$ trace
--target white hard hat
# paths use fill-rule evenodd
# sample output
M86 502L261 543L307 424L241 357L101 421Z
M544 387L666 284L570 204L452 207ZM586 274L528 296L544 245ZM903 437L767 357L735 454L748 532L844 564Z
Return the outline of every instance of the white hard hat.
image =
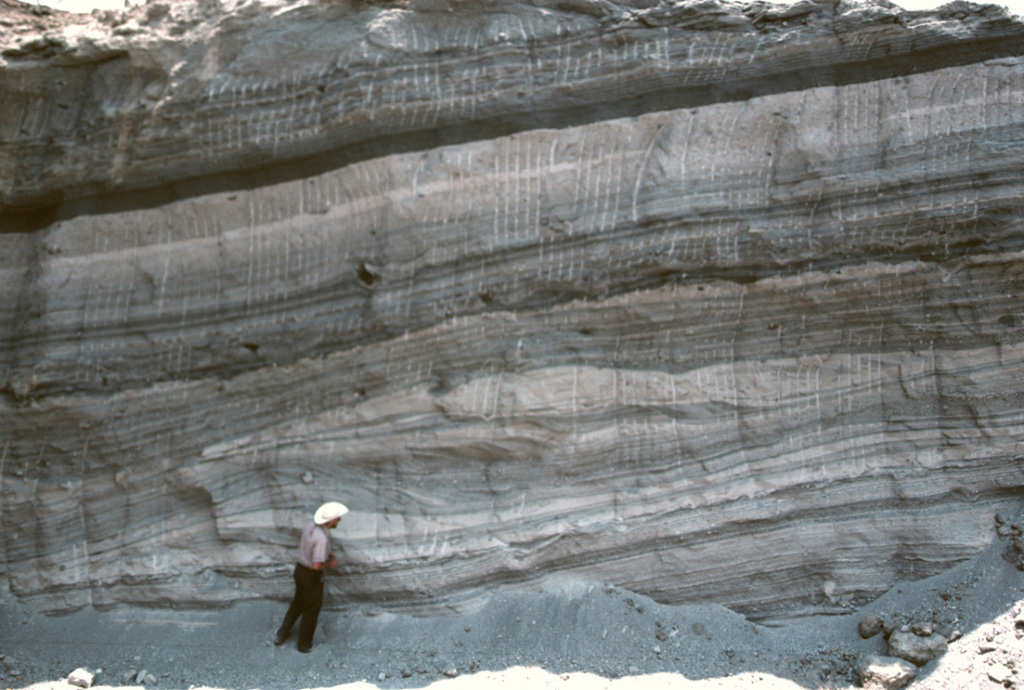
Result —
M323 525L331 521L344 515L348 512L348 508L343 504L336 502L328 502L319 507L314 516L314 520L317 525Z

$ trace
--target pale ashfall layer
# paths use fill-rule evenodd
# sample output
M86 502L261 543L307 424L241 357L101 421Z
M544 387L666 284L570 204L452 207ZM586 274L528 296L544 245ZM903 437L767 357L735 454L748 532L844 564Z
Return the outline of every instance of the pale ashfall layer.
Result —
M1024 24L997 7L956 4L928 13L907 13L885 3L802 2L792 6L643 0L350 2L195 0L71 18L0 0L0 460L3 576L19 599L46 613L119 603L208 607L255 597L288 597L297 532L322 500L342 500L351 509L333 538L345 548L338 576L328 579L333 605L365 600L416 612L467 602L496 587L541 587L550 575L610 583L669 603L718 602L758 619L839 610L972 557L996 538L994 516L1024 489L1024 270Z

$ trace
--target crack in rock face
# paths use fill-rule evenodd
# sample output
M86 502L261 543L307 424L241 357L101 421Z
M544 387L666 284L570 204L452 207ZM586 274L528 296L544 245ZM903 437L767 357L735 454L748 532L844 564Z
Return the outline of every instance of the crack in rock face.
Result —
M1024 287L1024 24L997 7L953 3L932 12L903 12L884 2L793 5L621 2L371 3L184 1L76 17L0 1L0 567L13 594L48 614L119 603L205 607L262 597L288 598L297 533L320 502L341 499L350 509L334 540L345 547L333 598L422 613L466 605L489 590L541 587L553 577L610 583L668 604L716 602L759 620L851 610L900 582L932 576L978 554L999 537L992 516L1014 507L1024 482L1024 328L1020 305Z

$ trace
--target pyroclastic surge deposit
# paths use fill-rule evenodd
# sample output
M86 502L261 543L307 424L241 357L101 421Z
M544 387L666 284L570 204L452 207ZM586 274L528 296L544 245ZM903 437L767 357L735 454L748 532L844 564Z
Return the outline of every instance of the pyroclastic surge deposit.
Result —
M1024 23L997 7L955 3L930 12L906 12L887 3L808 0L785 6L700 0L394 0L189 0L76 16L0 0L0 572L20 600L47 613L122 603L206 606L289 594L297 530L322 500L343 500L352 510L338 536L346 549L332 601L374 601L411 612L458 604L496 587L540 587L553 575L609 583L671 603L718 602L757 619L841 610L972 557L997 538L993 517L1024 489Z

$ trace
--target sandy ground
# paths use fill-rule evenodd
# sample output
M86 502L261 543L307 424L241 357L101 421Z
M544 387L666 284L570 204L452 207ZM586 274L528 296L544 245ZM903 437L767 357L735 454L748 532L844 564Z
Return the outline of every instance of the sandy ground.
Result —
M156 688L260 688L264 690L295 690L301 688L430 688L437 690L532 687L578 690L649 688L844 688L857 686L856 663L866 655L887 653L883 635L861 640L856 625L867 612L876 613L889 627L931 620L936 630L955 638L945 655L921 668L911 689L999 689L989 672L1009 670L1008 687L1024 677L1024 574L1014 566L1011 545L1003 538L978 557L936 577L903 585L849 615L812 618L773 627L755 624L725 608L716 605L664 606L639 595L601 584L567 584L532 593L503 593L484 598L474 611L445 617L419 618L366 609L324 610L312 654L298 654L293 638L279 648L271 644L272 634L287 606L279 601L250 602L219 611L179 611L152 609L84 610L70 616L49 618L31 612L6 593L0 597L0 687L67 690L66 677L79 666L97 673L94 686L137 687L136 675L145 670Z

